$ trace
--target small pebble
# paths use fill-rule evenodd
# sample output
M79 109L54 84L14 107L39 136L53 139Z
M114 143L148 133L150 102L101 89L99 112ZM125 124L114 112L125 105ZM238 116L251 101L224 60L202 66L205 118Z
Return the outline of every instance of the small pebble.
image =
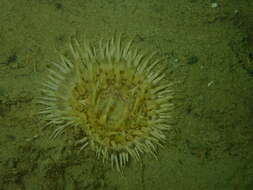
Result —
M218 3L212 3L211 6L211 8L217 8L218 7Z

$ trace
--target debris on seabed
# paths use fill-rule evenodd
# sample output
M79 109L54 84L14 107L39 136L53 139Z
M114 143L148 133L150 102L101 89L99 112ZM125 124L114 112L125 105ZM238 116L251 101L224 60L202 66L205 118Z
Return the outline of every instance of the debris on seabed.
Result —
M214 81L210 81L207 85L209 87L214 84Z

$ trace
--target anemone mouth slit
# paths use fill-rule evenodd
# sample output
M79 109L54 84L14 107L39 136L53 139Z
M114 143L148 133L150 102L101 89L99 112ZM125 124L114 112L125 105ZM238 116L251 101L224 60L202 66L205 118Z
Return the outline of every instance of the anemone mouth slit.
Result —
M156 53L144 53L132 45L132 41L125 42L121 37L115 37L109 40L100 42L98 46L93 46L86 42L81 43L77 40L73 40L69 45L72 58L69 59L61 55L61 61L57 63L52 63L54 68L49 69L47 80L43 83L42 91L44 95L40 98L39 103L44 105L40 113L45 115L48 124L56 127L53 137L55 137L62 133L66 128L74 126L80 128L85 135L78 141L82 150L88 146L95 152L98 158L102 158L102 160L111 162L111 165L119 171L129 162L130 158L140 161L142 153L149 153L156 157L158 147L166 140L165 131L170 129L169 121L173 110L173 105L170 100L173 98L172 91L171 82L166 79L166 75L165 66L161 60L156 58Z

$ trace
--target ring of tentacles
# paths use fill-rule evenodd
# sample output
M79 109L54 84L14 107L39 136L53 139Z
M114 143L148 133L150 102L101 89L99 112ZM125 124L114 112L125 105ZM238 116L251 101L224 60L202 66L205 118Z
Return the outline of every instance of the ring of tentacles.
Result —
M165 132L170 129L170 123L173 107L171 100L173 96L172 82L169 81L166 76L166 66L161 59L157 59L157 52L145 52L133 46L133 40L124 40L120 35L108 40L101 40L98 44L92 45L86 40L80 42L74 38L69 44L69 50L71 57L60 55L61 61L52 63L51 67L48 71L48 76L43 84L42 93L39 103L44 105L40 113L45 115L48 125L55 126L54 137L63 132L69 127L77 127L82 130L84 135L78 141L82 149L89 147L96 152L97 157L107 162L111 162L112 167L119 171L128 163L130 159L140 160L142 154L147 153L151 154L156 158L158 146L161 146L166 139Z

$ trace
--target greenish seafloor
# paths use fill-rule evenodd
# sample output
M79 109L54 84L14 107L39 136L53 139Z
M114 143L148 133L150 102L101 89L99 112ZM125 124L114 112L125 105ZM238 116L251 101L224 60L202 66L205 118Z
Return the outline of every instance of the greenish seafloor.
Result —
M247 0L138 0L71 0L0 0L0 169L0 190L190 190L253 190L253 0ZM130 37L135 36L136 45L159 50L166 59L171 79L182 82L175 86L177 94L175 101L176 109L174 129L168 134L168 142L163 150L159 150L158 161L144 155L141 163L132 163L124 170L124 177L95 159L94 153L88 149L80 154L73 144L71 134L65 134L52 141L48 138L53 128L41 129L45 124L37 114L38 106L34 103L39 90L38 83L44 79L49 62L58 59L54 49L66 53L68 38L73 35L85 33L89 39L96 40L109 37L114 31L123 32Z

